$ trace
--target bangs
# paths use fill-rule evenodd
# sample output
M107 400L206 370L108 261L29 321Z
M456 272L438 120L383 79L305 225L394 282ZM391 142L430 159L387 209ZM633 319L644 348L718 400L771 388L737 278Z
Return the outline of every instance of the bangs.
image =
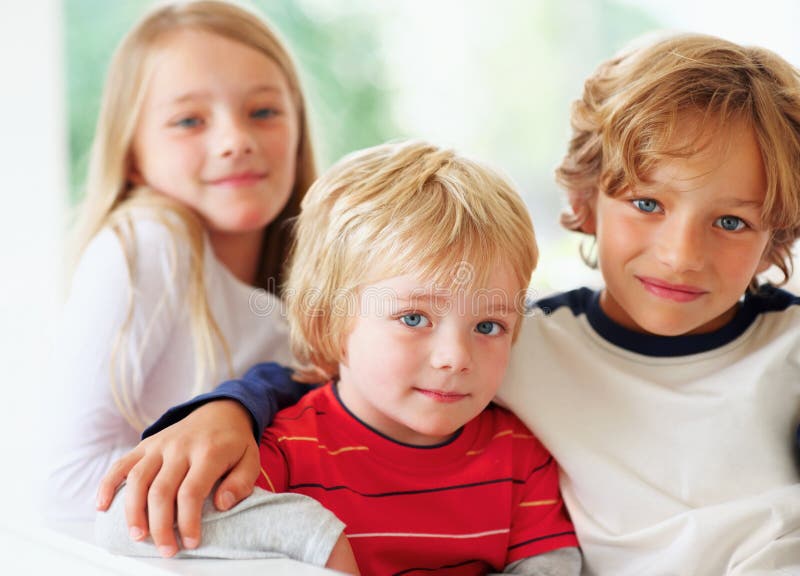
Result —
M478 192L472 187L448 186L445 182L433 181L398 202L393 208L387 221L375 226L372 234L351 245L369 246L369 250L352 256L362 262L363 274L358 274L366 283L393 276L414 274L432 283L438 289L471 290L486 286L493 270L503 262L508 262L515 271L531 269L535 262L534 241L525 236L514 239L506 231L510 229L519 230L519 225L503 225L516 217L510 206L487 206L485 193ZM522 289L526 288L530 279L516 275ZM482 202L471 196L482 196Z

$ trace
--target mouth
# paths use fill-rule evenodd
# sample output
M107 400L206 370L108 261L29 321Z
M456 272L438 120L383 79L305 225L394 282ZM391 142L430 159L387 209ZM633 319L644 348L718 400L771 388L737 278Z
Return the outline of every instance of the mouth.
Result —
M690 302L696 300L704 295L708 293L708 291L695 286L669 283L655 278L636 276L636 278L648 292L658 297L677 302Z
M446 392L428 389L418 388L414 388L415 391L437 402L444 403L454 403L466 398L470 395L467 394L458 393L452 392Z
M267 177L267 172L243 172L241 173L233 174L209 180L207 183L213 186L230 187L232 188L249 186L258 183Z

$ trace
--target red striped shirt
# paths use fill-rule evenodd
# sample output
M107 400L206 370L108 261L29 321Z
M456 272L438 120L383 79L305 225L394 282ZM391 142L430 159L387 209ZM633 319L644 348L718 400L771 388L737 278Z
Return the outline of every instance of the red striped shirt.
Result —
M409 446L390 440L359 421L341 405L331 384L307 394L298 404L278 413L272 426L264 432L260 449L262 470L258 486L277 492L291 491L312 496L337 515L343 522L362 574L429 574L433 569L439 574L479 574L501 570L511 562L562 547L578 545L558 489L558 469L554 459L515 415L493 404L462 428L457 436L441 446L427 447Z

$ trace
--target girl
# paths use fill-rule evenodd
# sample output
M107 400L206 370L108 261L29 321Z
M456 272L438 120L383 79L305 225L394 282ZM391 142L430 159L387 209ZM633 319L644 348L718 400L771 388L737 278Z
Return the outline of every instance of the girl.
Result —
M136 445L143 428L167 408L262 360L290 361L287 334L277 297L290 234L286 221L297 214L300 201L316 174L303 94L292 58L277 36L256 14L218 0L165 5L144 17L120 43L110 65L90 161L88 188L79 228L79 252L57 352L53 430L48 514L57 519L93 518L95 487L111 463Z

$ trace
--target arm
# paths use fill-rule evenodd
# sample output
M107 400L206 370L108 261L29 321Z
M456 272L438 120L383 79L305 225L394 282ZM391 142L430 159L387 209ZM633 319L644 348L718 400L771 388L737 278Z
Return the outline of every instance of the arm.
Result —
M579 576L582 568L582 558L579 548L569 547L555 550L516 561L505 567L503 574L509 574L539 576Z
M291 370L274 363L261 363L249 369L241 379L224 382L211 392L200 395L182 404L171 408L143 432L142 438L145 439L182 420L199 407L216 400L230 399L238 401L251 417L254 438L258 441L263 430L270 425L275 414L283 408L294 405L311 387L294 382L291 377Z
M523 483L515 484L506 570L526 570L541 563L545 567L551 564L560 571L553 574L570 574L569 570L577 569L576 574L580 572L580 554L577 549L578 542L574 527L568 516L559 488L559 469L555 460L533 434L516 418L513 449L514 477L525 479ZM551 554L562 550L573 550L579 559L576 567L570 553L566 553L566 561L561 554ZM517 566L517 562L527 561ZM524 571L511 573L528 573Z
M251 493L259 470L258 450L254 437L256 418L270 421L282 402L294 401L311 388L306 385L293 382L288 369L270 363L255 366L240 380L226 382L215 391L172 410L153 426L168 426L142 441L134 450L116 462L103 479L98 492L98 509L103 510L108 507L118 485L127 477L125 501L126 516L132 539L143 539L150 530L154 542L166 556L178 549L172 528L176 511L178 528L185 548L194 548L200 543L200 516L202 504L216 482L224 476L214 495L214 504L221 510L226 510ZM254 415L242 406L250 406L260 413Z
M253 494L228 511L217 511L208 499L203 505L202 528L203 545L193 550L184 549L178 552L177 557L252 559L286 557L321 566L325 565L343 533L343 523L316 501L303 495L287 493L273 494L257 488ZM135 542L128 537L122 498L118 498L105 513L98 514L95 524L95 542L115 553L135 556L158 556L159 552L150 540Z
M54 520L90 519L94 517L94 499L96 486L111 463L135 446L145 422L142 412L149 398L148 377L173 329L181 285L170 288L175 267L166 245L170 241L165 230L154 223L136 224L136 248L139 255L134 272L136 287L132 291L130 275L120 240L108 229L104 229L87 247L73 275L69 297L65 305L55 346L48 396L48 486L46 511ZM117 340L127 319L129 323L125 339ZM134 294L133 308L130 300Z

